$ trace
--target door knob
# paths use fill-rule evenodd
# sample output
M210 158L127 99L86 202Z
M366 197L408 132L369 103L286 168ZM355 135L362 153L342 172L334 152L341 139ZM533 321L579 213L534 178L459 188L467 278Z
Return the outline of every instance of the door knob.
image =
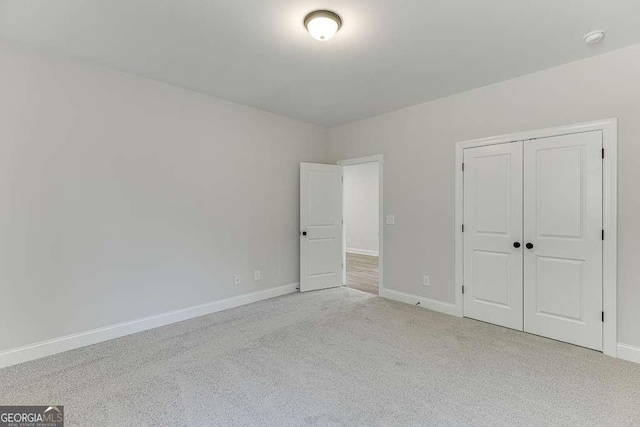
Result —
M520 242L514 242L513 244L514 248L520 248L521 246Z
M533 249L534 245L531 243L527 243L526 246L527 249Z
M303 236L307 236L307 231L303 231L302 234Z

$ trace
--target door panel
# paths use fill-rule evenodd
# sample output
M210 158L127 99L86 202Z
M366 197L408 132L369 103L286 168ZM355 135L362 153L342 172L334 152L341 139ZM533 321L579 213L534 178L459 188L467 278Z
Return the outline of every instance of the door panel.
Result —
M300 288L301 292L340 286L342 286L342 167L333 165L301 163L300 236Z
M509 308L509 264L511 255L503 253L477 250L473 252L473 268L474 270L473 285L470 290L474 301L498 305Z
M513 246L514 242L521 242L522 230L522 142L511 143L468 149L464 149L464 284L465 288L464 301L464 316L519 330L523 330L522 299L522 249L517 249Z
M535 195L530 196L538 198L535 206L538 214L530 220L537 219L537 237L582 239L584 226L584 210L582 206L584 199L584 176L582 172L584 165L584 146L573 146L571 147L556 147L536 150L532 155L537 156L535 173L527 178L536 180L537 189ZM545 173L549 171L562 171L562 180L552 173ZM528 142L532 146L528 152L535 150L536 142ZM525 221L529 218L525 214Z
M544 257L538 256L536 260L536 275L537 279L536 294L537 312L542 315L577 321L581 321L584 313L583 300L583 290L584 260L576 260Z
M527 141L524 146L524 218L525 242L533 245L533 249L524 249L524 330L529 332L602 351L602 324L601 320L602 302L602 161L601 157L602 131L595 131Z

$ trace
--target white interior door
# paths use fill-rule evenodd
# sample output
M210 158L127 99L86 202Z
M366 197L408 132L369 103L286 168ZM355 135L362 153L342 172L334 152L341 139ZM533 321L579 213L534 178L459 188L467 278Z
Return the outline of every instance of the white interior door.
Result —
M524 146L524 193L525 215L524 283L525 295L524 323L525 331L602 351L602 155L602 131L596 131L527 141Z
M342 166L319 164L301 163L301 171L300 186L301 190L300 205L300 292L341 286L343 274L342 254L343 236L342 218L343 210L343 171Z
M515 247L522 243L522 141L463 150L464 152L464 316L519 330L523 330L523 268L522 247Z

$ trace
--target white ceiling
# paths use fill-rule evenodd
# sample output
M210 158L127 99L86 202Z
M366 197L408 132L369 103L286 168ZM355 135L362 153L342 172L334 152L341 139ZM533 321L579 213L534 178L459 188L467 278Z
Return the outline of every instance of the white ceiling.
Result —
M0 0L0 37L73 56L116 69L183 87L279 114L327 126L334 126L493 83L640 42L640 0L182 0ZM334 39L324 43L313 40L303 27L302 20L308 12L319 8L329 8L342 16L344 25ZM607 30L606 40L598 46L587 46L581 39L586 32L602 28Z

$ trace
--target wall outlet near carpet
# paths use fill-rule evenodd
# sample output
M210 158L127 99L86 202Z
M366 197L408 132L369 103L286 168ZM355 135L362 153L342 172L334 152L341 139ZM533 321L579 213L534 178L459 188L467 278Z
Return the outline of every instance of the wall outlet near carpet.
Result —
M234 285L240 285L241 281L240 279L240 275L234 275Z
M254 280L257 281L261 279L261 274L260 270L255 270L254 273Z
M422 282L423 286L430 286L430 281L429 276L425 275L423 276L423 280Z

